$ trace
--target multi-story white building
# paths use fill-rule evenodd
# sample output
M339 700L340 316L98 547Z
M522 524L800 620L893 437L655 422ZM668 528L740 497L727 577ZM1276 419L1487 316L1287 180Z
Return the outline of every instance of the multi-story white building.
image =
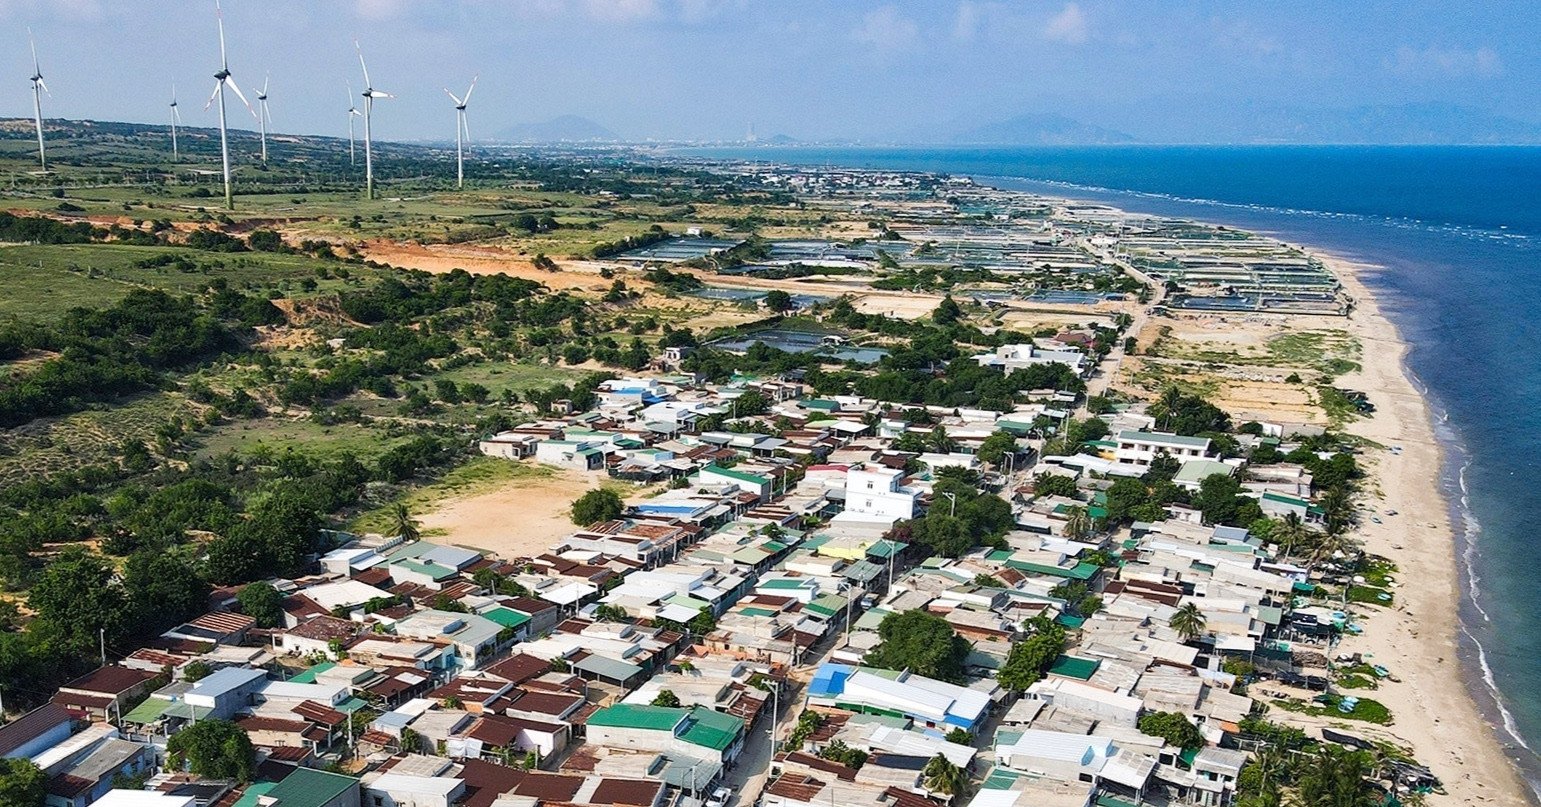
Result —
M919 492L901 484L905 474L902 470L878 467L851 468L846 474L845 497L846 512L866 520L891 522L914 518Z
M1211 442L1210 438L1183 436L1161 432L1125 430L1118 433L1115 457L1119 462L1147 466L1162 452L1182 461L1210 456Z

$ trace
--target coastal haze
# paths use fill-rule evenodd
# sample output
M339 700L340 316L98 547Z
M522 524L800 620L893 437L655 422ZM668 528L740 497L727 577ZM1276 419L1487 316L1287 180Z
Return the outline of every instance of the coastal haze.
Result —
M1541 600L1531 586L1539 466L1541 310L1541 19L1528 4L1111 2L632 0L227 2L0 0L0 20L18 35L0 57L18 87L0 106L0 626L0 806L315 807L418 803L457 807L797 807L872 802L893 807L1207 807L1541 804Z

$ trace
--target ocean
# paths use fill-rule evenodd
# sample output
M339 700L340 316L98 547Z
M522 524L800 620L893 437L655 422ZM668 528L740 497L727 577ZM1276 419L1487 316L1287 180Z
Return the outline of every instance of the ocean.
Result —
M1442 483L1456 519L1463 588L1461 650L1479 706L1502 727L1534 790L1541 793L1541 587L1533 574L1541 549L1541 298L1541 147L1053 147L982 149L718 149L693 151L698 155L792 163L942 172L970 176L994 186L1106 203L1126 210L1190 218L1242 227L1386 268L1364 278L1410 347L1406 365L1436 413L1435 431L1447 449Z

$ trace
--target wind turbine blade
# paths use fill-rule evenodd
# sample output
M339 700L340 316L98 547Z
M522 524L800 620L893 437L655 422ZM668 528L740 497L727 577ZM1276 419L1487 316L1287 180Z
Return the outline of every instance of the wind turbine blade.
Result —
M459 97L458 97L446 88L444 88L444 92L452 99L457 106L461 105L463 103Z
M49 91L46 84L41 77L38 80L38 84L43 91L51 98L51 91Z
M268 90L270 79L270 75L265 75L264 83L261 90L261 95L266 96Z
M204 111L207 111L218 96L222 82L217 80L215 88L204 107Z
M371 85L371 83L367 69L367 65L362 54L361 47L355 38L355 45L363 74L365 79L366 91L368 91Z
M479 75L474 77L465 95L462 104L468 104L477 82Z
M34 74L40 74L39 62L35 45L35 41L30 27L28 27L29 46L30 46L34 64Z
M220 45L221 61L221 66L223 70L228 68L227 62L225 38L223 27L223 22L222 9L218 0L216 0L216 11Z
M395 99L394 95L381 91L371 90L369 94L371 98L382 98Z
M464 136L465 141L469 142L471 138L467 117L463 110L459 116L460 123Z
M172 107L172 116L175 121L179 126L182 122L179 111L178 107Z
M225 81L241 100L253 117L257 118L258 114L233 80L226 77Z

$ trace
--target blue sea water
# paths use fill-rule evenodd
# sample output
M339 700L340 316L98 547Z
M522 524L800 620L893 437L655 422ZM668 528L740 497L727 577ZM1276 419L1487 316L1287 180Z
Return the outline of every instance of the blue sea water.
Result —
M934 171L972 176L988 184L1110 204L1127 210L1185 217L1243 227L1386 268L1366 278L1382 307L1409 343L1408 368L1430 399L1448 460L1441 482L1458 522L1457 554L1462 559L1461 654L1474 693L1536 791L1541 788L1541 615L1541 409L1541 147L1271 147L1114 147L987 149L828 149L712 150L712 156L824 165Z

